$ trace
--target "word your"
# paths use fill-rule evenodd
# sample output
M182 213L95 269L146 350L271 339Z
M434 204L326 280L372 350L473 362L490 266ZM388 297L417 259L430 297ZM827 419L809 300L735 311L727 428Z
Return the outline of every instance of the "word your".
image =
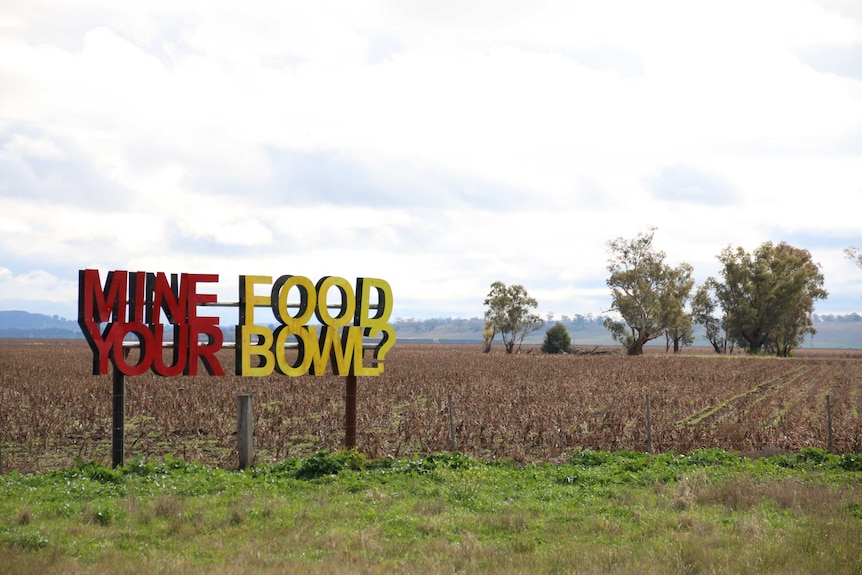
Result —
M387 281L373 278L357 278L355 287L342 278L331 276L323 277L315 284L303 276L283 275L273 282L271 276L239 276L239 304L239 312L239 323L236 327L236 375L265 376L276 372L290 376L325 374L328 364L336 375L374 376L383 372L385 355L395 343L394 329L388 322L391 313L392 293ZM78 322L93 352L93 375L107 374L109 362L124 375L139 375L149 370L161 376L197 375L199 363L211 375L224 375L224 370L216 354L224 344L218 316L198 316L198 306L219 305L216 294L201 291L204 284L218 283L218 274L175 274L117 271L109 272L103 286L98 270L79 270L79 295ZM269 307L279 324L275 327L254 324L255 308ZM378 338L370 366L363 365L366 338ZM136 339L139 352L135 364L128 361L129 338ZM168 323L171 327L173 342L166 347L163 343ZM267 295L257 295L254 288L259 285L271 285ZM299 295L299 303L288 303L288 294ZM172 350L169 362L164 359L163 346ZM328 304L329 293L337 295L337 303ZM307 325L313 316L321 325Z

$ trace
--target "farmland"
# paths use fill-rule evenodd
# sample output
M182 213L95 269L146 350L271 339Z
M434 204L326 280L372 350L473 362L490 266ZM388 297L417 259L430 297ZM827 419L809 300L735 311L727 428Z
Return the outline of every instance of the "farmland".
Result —
M653 452L683 452L712 447L752 454L793 453L805 447L828 448L827 395L830 407L834 453L862 453L862 352L801 350L795 358L718 356L700 348L675 356L656 352L632 358L616 354L600 355L544 356L537 351L508 357L499 349L483 355L478 345L397 345L387 354L385 374L376 378L359 378L357 447L369 458L396 457L452 450L448 397L451 401L456 449L474 457L529 462L556 461L582 449L647 451L649 438ZM332 376L289 378L277 375L259 378L197 376L164 378L148 374L126 379L126 460L165 456L231 469L237 466L236 396L251 393L254 402L255 456L258 464L342 447L344 439L344 379ZM92 354L84 342L68 340L1 340L0 345L0 451L4 471L47 471L72 465L76 458L111 463L111 377L91 375ZM232 352L222 351L226 373L234 373Z

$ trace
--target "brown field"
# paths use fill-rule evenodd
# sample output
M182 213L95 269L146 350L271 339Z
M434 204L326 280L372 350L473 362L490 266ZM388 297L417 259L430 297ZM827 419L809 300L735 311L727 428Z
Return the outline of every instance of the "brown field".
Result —
M490 355L481 353L480 345L397 344L389 353L382 377L358 379L358 447L367 457L403 456L451 449L447 396L451 394L457 449L473 456L531 461L555 461L578 449L647 451L646 394L650 397L652 446L654 452L686 452L699 448L718 447L751 454L792 452L808 446L828 448L827 394L831 400L834 453L862 453L862 351L801 351L792 359L717 356L706 349L688 349L676 357L654 347L646 356L631 358L616 354L587 356L544 356L533 348L529 354L506 356L499 345ZM148 374L126 379L125 461L141 456L156 460L167 454L190 461L230 468L237 467L236 406L238 394L253 394L256 462L266 462L342 447L344 440L344 378L329 376L242 378L231 375L163 378ZM0 454L3 471L47 471L68 466L77 458L111 464L111 376L90 376L92 353L83 341L0 340ZM225 350L219 355L227 373L233 373L233 352Z

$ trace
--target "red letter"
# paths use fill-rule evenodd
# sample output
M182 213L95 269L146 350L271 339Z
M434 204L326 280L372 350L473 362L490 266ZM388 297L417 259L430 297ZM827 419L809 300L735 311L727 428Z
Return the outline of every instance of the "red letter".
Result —
M166 274L162 272L148 274L148 289L152 296L152 305L147 322L151 324L159 323L161 309L165 312L168 324L180 324L185 323L187 314L185 307L185 300L180 299L177 274L171 274L171 279L169 284Z
M146 318L149 314L144 311L148 308L147 303L151 301L146 289L147 274L144 272L131 272L128 274L129 280L128 303L129 312L128 317L128 322L145 322Z
M127 272L123 271L109 272L104 291L102 288L98 270L79 270L79 294L78 323L93 353L93 375L102 375L107 373L107 362L111 355L111 348L114 344L114 336L111 323L100 334L100 324L112 321L124 323L127 300L126 296L127 280Z
M113 318L113 322L124 322L127 303L127 271L109 271L104 290L102 289L98 270L79 270L79 325L84 326L83 322L107 323Z
M93 375L103 375L108 373L108 361L112 353L111 349L114 344L113 337L112 328L114 324L108 324L103 333L99 333L99 324L92 322L88 322L81 326L85 336L90 346L93 353Z
M217 296L214 294L201 294L197 293L197 284L218 282L218 274L182 274L181 279L181 298L187 307L187 323L192 324L198 319L207 321L212 320L217 324L219 318L216 316L197 316L197 306L206 303L213 303L217 302Z
M176 376L184 373L188 356L188 344L189 327L187 324L173 325L173 332L172 361L171 365L166 365L164 361L164 350L158 345L163 341L164 325L160 323L157 323L152 326L154 331L154 342L157 349L153 349L153 360L152 369L157 375L164 376Z
M120 370L124 375L131 376L140 375L149 370L152 364L152 357L154 345L153 334L144 323L140 322L116 324L112 326L114 346L112 356L115 368ZM138 363L134 365L130 365L126 362L123 351L123 343L125 336L133 333L138 336L139 342L139 351L140 355ZM158 352L161 353L161 347Z
M221 349L223 342L223 334L216 322L202 321L207 318L200 318L194 322L190 322L188 333L188 352L189 356L184 375L197 375L197 359L200 358L209 375L224 376L224 370L215 354ZM199 334L207 336L207 342L199 342ZM219 318L211 318L216 320Z

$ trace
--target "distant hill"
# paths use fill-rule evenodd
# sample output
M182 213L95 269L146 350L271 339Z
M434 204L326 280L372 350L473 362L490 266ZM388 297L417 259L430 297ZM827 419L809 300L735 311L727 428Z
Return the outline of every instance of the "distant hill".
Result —
M55 315L50 316L22 311L0 311L0 338L36 338L53 339L84 338L76 321L71 321Z
M468 318L397 319L392 322L399 341L463 343L482 342L484 318ZM49 339L77 339L84 338L77 322L57 316L50 316L22 311L0 311L0 338ZM845 315L813 315L816 336L807 338L802 347L820 349L862 349L862 315L854 313ZM543 340L545 331L556 323L562 323L569 330L574 345L617 345L603 326L604 316L584 315L564 316L545 323L544 329L531 335L525 342L531 344L539 343ZM695 346L709 346L701 330L695 329ZM227 339L232 339L234 330L233 326L222 326ZM665 345L664 338L658 338L647 345Z
M463 319L459 318L436 318L427 320L399 319L393 322L399 341L482 342L484 321L480 318ZM846 315L813 315L813 321L817 334L812 337L808 337L802 347L821 349L862 349L862 315L854 313ZM562 323L570 333L574 345L602 346L607 345L618 345L603 326L604 316L576 315L572 317L566 316L545 323L543 330L530 335L524 342L530 344L541 343L544 338L544 332L555 323ZM701 327L695 326L695 346L709 346ZM646 344L653 346L665 346L665 341L662 336ZM500 343L500 337L495 340Z

